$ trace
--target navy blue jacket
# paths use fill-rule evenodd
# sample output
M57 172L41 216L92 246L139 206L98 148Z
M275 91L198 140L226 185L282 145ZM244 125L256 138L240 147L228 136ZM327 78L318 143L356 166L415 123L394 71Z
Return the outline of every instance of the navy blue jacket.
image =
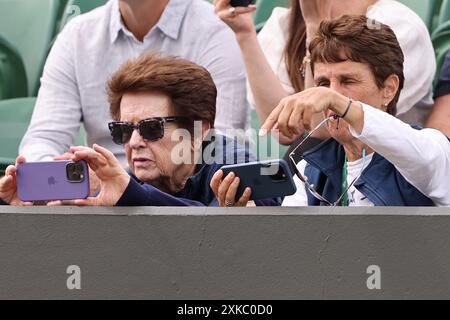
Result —
M164 192L148 184L143 183L133 176L127 188L116 206L218 206L218 202L210 186L210 182L213 176L224 164L255 161L246 148L239 145L234 141L217 135L215 142L208 142L204 143L203 150L210 150L212 157L205 162L205 158L202 164L197 165L194 176L189 179L181 192L172 195ZM254 201L257 206L281 206L281 198L274 198L272 199Z
M362 176L356 181L354 186L376 206L434 206L432 200L425 196L405 179L392 164L379 154L375 153L371 162L363 172ZM338 142L333 139L329 139L303 155L308 164L305 169L305 174L308 178L310 183L314 185L319 194L329 201L333 203L339 198L342 192L342 170L345 159L345 154L344 149ZM306 190L308 198L308 205L313 206L326 205L312 196L308 189Z
M217 135L215 141L204 143L203 149L207 155L210 150L211 157L197 166L195 173L187 182L183 190L177 194L172 195L164 192L150 185L140 182L137 178L130 174L132 178L128 186L116 206L218 206L218 202L210 186L210 182L214 174L225 164L254 161L256 159L249 154L248 149L238 145L237 142ZM272 199L254 201L257 206L281 206L281 198L274 198ZM1 199L0 200L0 205L7 205Z

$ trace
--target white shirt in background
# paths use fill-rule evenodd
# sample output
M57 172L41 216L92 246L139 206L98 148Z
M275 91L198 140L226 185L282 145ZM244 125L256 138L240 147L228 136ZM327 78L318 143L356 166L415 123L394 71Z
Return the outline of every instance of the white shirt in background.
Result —
M401 93L399 102L397 106L398 111L397 117L410 124L423 124L431 111L433 105L432 94L432 84L436 69L435 55L430 36L426 26L418 15L412 10L401 3L393 0L378 0L374 5L368 8L367 17L378 21L391 27L396 35L405 56L404 72L405 76L405 86ZM258 35L259 42L272 69L278 77L286 92L290 95L295 93L287 71L284 52L289 33L289 25L290 9L284 8L275 8L271 16L264 27ZM247 82L247 99L254 109L255 101L250 87Z
M117 0L110 0L106 5L71 20L58 37L47 59L35 108L30 127L21 144L20 153L30 161L51 160L53 156L65 153L76 138L82 119L86 130L88 146L96 143L109 149L125 164L124 148L113 143L107 124L111 120L106 91L107 82L113 73L127 60L149 51L156 51L166 55L181 57L203 66L211 73L218 90L216 121L215 126L220 132L229 129L246 129L248 122L248 105L246 99L246 75L241 53L233 32L216 16L212 5L202 0L170 0L156 26L152 28L141 43L123 24Z

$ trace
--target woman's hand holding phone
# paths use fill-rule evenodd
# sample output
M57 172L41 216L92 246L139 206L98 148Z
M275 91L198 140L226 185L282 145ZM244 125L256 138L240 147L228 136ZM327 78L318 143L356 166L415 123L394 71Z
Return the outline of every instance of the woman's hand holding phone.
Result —
M0 179L0 198L5 202L10 205L17 206L29 206L34 205L30 202L22 202L19 198L17 190L17 177L16 179L17 165L25 162L26 161L23 156L19 156L16 160L16 164L7 167L5 174L5 176Z
M233 172L229 173L225 178L223 170L218 170L214 175L211 181L210 185L215 195L218 200L220 207L246 207L250 199L252 192L250 188L246 188L241 196L236 203L236 196L239 188L240 180Z
M122 166L120 162L116 159L112 152L98 145L94 145L93 148L83 147L71 147L70 150L73 154L71 161L78 161L82 160L86 161L100 181L100 193L95 197L90 197L86 199L82 199L71 201L66 201L62 202L58 201L50 203L48 204L53 206L65 204L69 205L69 204L81 206L114 206L122 196L128 185L131 178Z
M266 161L257 161L223 166L213 177L210 185L219 203L219 206L226 207L235 206L242 207L250 205L250 200L265 200L283 197L291 195L296 192L296 187L288 165L284 160L268 160Z
M69 150L74 153L73 161L85 160L100 180L100 192L98 196L85 199L76 200L74 204L84 206L114 206L119 200L125 191L129 183L131 178L111 151L94 144L93 149L85 147L73 147Z
M99 192L100 186L100 181L92 169L90 167L88 168L89 172L89 178L90 192L90 196L93 196ZM56 161L65 160L71 160L73 157L73 153L67 152L63 154L55 157L52 159Z
M250 5L246 7L234 7L230 5L230 0L214 0L215 14L223 21L235 32L237 36L244 34L252 34L256 35L255 27L253 22L252 13L256 11L256 5Z

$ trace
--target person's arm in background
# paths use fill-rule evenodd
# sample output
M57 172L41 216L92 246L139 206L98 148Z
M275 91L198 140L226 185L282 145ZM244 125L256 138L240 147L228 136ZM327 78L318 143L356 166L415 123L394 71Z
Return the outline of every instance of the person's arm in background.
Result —
M260 49L261 49L267 62L280 83L287 96L297 92L290 78L286 61L285 53L289 35L289 24L291 9L278 7L273 10L271 15L265 23L262 29L258 32L257 37ZM256 111L258 111L252 89L251 88L251 83L247 80L247 99L251 107ZM298 71L298 75L300 75L300 71ZM266 94L262 92L258 94Z
M215 0L215 9L218 16L235 32L236 38L240 47L246 68L248 80L255 99L256 108L258 115L262 122L264 121L281 99L289 95L285 90L270 66L259 43L251 14L255 9L254 5L247 8L236 8L236 17L229 12L229 0ZM280 143L290 144L293 141L284 139L280 135Z
M433 106L433 111L426 125L426 127L430 128L434 128L440 131L449 137L450 137L450 94L436 98L434 108Z
M37 161L52 160L54 156L60 155L66 152L73 143L79 131L82 116L81 105L74 64L74 56L76 53L73 43L74 33L77 32L76 25L69 23L64 29L55 42L46 62L41 82L41 86L30 125L20 145L19 154L23 155L30 161Z
M217 88L217 102L215 128L224 133L228 129L246 129L248 117L248 105L246 99L246 79L245 68L240 51L232 32L222 23L218 23L213 30L210 30L209 36L203 40L204 46L201 54L196 62L203 66L210 72L215 84Z
M248 79L253 96L257 112L262 124L278 104L280 100L290 95L283 86L274 71L271 67L258 40L251 13L257 9L254 5L247 8L236 8L234 16L230 11L230 0L215 0L215 6L216 14L234 31L243 56L247 72ZM312 6L310 0L302 4L302 9L308 13L309 19L305 21L307 25L307 33L310 38L313 37L321 21L330 15L330 4L328 0L323 6L323 0L314 0ZM308 64L306 70L305 84L307 88L314 86L312 73ZM294 138L285 136L280 131L279 141L283 144L291 144L301 133ZM273 38L281 35L273 34Z
M450 50L446 57L443 67L442 67L435 95L435 104L431 115L426 123L426 127L430 128L434 128L439 130L445 134L450 137Z

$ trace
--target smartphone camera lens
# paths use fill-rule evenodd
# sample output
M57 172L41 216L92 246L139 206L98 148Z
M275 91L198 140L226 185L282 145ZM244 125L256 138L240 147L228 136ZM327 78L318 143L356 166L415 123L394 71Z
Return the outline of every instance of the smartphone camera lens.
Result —
M287 177L282 167L280 166L279 165L277 173L273 175L271 175L271 179L276 182L281 182L286 180L287 178Z
M70 163L66 166L66 170L67 178L69 182L74 182L78 183L84 181L84 169L82 164L80 163Z

